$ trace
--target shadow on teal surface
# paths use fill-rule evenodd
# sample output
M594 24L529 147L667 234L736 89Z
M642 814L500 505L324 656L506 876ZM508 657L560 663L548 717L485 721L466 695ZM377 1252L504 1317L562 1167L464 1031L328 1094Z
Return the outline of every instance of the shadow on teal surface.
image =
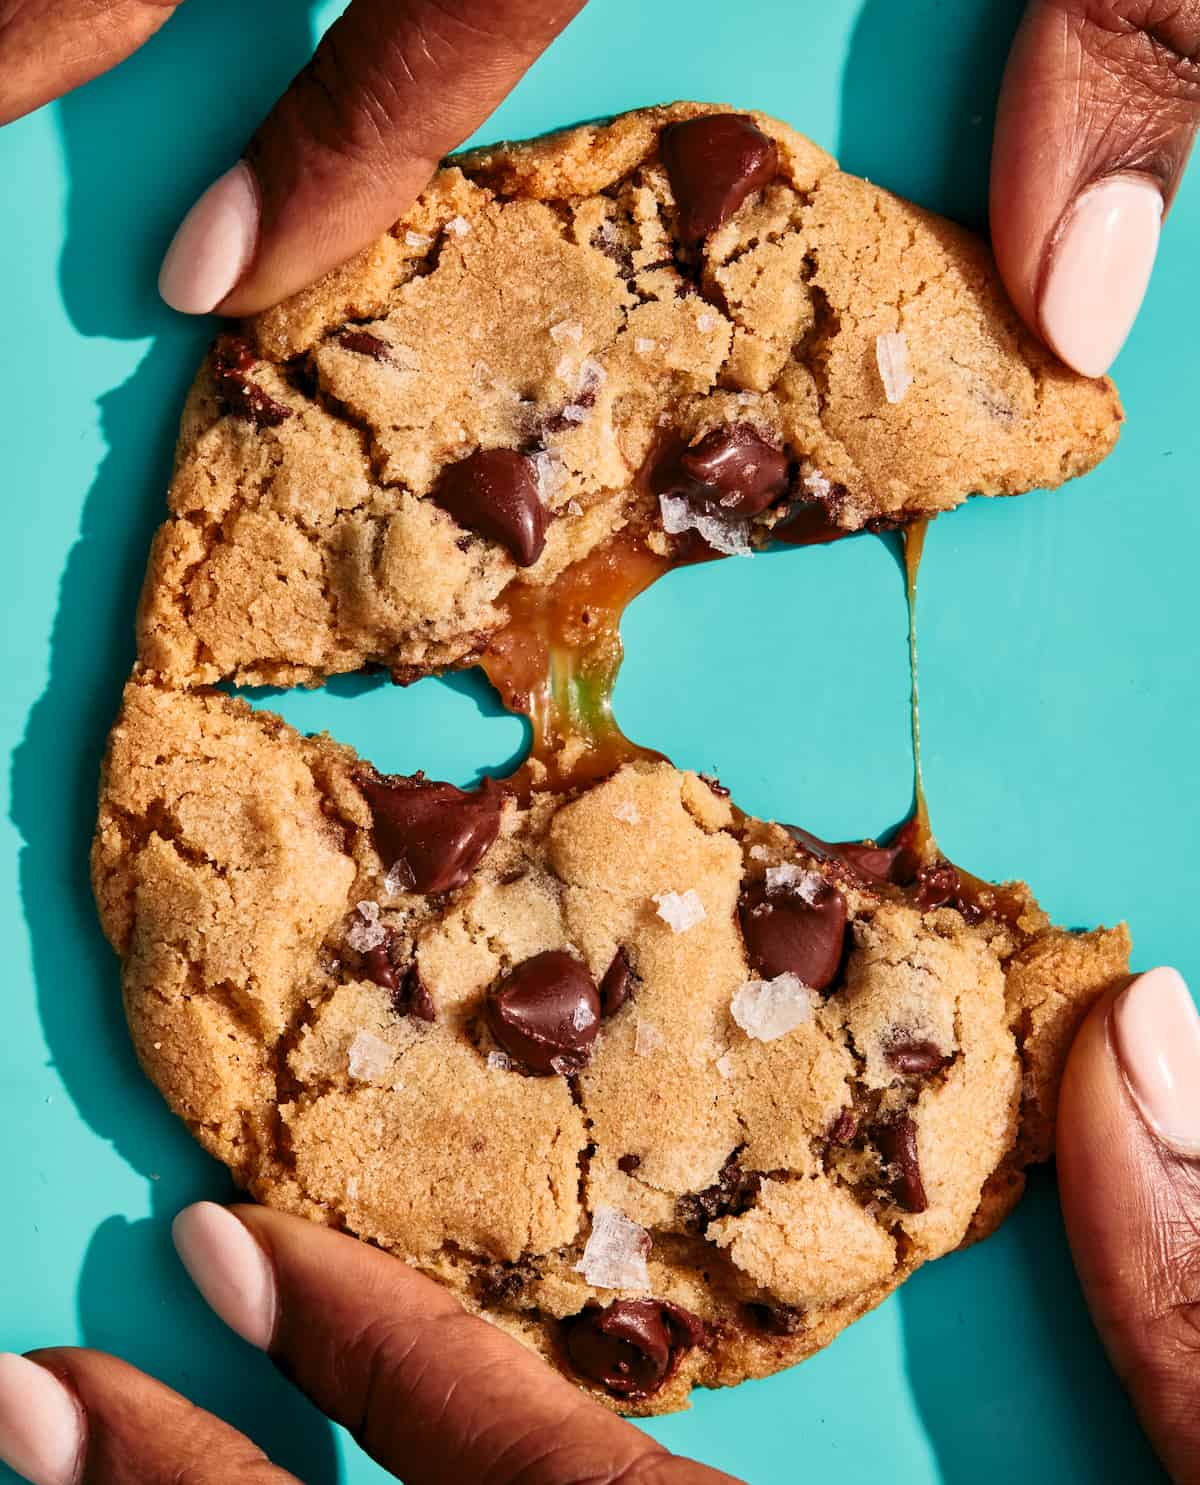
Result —
M1092 1485L1119 1481L1150 1485L1167 1479L1140 1432L1129 1403L1095 1339L1063 1232L1053 1174L1042 1168L1033 1173L1021 1207L983 1247L946 1257L916 1273L898 1292L909 1383L938 1463L942 1485L978 1485L979 1479L1050 1480ZM1029 1356L1038 1359L1038 1386L1030 1387Z
M229 1178L195 1146L138 1069L123 1021L114 956L98 930L84 851L94 822L97 763L133 656L132 619L150 535L159 520L180 403L210 328L169 315L154 292L156 262L173 224L205 181L238 153L243 106L213 109L213 97L237 100L253 93L263 107L310 53L308 8L291 0L245 5L212 0L203 10L184 10L135 59L60 103L57 113L70 175L67 235L59 269L63 299L76 331L117 340L156 336L134 375L99 400L107 452L84 505L79 536L62 575L48 683L12 761L12 816L24 840L19 872L45 1034L57 1069L83 1120L149 1180L152 1219L131 1222L113 1216L94 1233L78 1282L79 1324L85 1344L115 1352L222 1415L312 1485L333 1485L338 1473L332 1429L271 1367L222 1328L196 1295L173 1255L167 1225L182 1205L203 1195L229 1199ZM162 183L161 195L147 201L145 182ZM227 55L216 54L217 37L226 37Z

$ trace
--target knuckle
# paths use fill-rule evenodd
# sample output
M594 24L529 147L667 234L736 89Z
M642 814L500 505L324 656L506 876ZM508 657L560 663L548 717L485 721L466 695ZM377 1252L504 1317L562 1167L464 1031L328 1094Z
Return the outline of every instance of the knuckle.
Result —
M1083 52L1125 88L1133 88L1152 99L1181 102L1191 107L1200 106L1200 0L1051 0L1066 16Z

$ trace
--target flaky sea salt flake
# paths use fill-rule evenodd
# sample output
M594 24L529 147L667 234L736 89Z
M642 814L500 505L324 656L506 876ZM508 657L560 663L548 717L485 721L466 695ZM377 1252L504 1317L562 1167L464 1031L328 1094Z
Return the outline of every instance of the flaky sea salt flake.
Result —
M432 244L433 239L427 235L409 229L405 234L404 242L408 247L419 250L427 250Z
M902 401L913 381L908 362L908 352L906 336L903 332L881 334L876 336L876 361L887 401L893 405Z
M402 859L394 863L388 872L384 880L384 887L389 896L397 896L408 892L412 885L412 874L407 862Z
M471 232L471 224L462 215L457 215L446 222L446 231L461 239Z
M693 528L712 549L725 555L750 556L751 552L748 536L748 523L720 517L693 506L685 497L664 494L659 497L664 532L678 534Z
M636 805L632 800L622 801L613 807L613 814L619 820L628 824L638 824L642 820Z
M721 1078L727 1080L732 1076L733 1068L729 1054L726 1053L716 1060L715 1066L718 1073Z
M357 953L365 953L383 944L388 939L388 930L380 921L380 909L378 904L372 901L361 901L356 906L356 914L346 932L346 944Z
M710 312L703 312L697 316L696 325L699 331L704 334L709 334L718 327L720 320L718 316Z
M551 340L556 344L569 343L576 346L581 345L583 334L583 326L581 322L568 320L563 320L551 326L549 332Z
M671 891L653 895L658 917L668 924L674 934L679 934L687 931L706 919L706 912L703 903L695 889L689 888L682 893Z
M393 1052L389 1044L370 1031L361 1030L355 1034L348 1048L348 1075L355 1081L370 1083L380 1082L390 1070L393 1062Z
M575 1268L589 1284L596 1288L630 1290L642 1293L650 1292L650 1280L646 1261L651 1250L652 1243L649 1232L614 1208L598 1207L593 1215L592 1229L580 1261Z
M806 870L793 863L784 863L777 866L767 867L765 879L768 892L791 892L799 896L810 905L815 905L821 895L825 885L824 880L818 873Z
M508 1054L494 1049L487 1054L487 1064L490 1069L500 1071L509 1071L512 1067L512 1061Z
M635 1055L642 1057L650 1055L656 1051L665 1044L665 1037L653 1024L639 1019L637 1023L635 1032L634 1049Z
M648 354L656 348L657 341L651 337L637 336L634 341L634 347L636 352L640 355Z
M734 1021L751 1038L765 1042L774 1041L812 1019L817 999L816 993L789 971L767 981L755 980L743 984L732 997L731 1012Z

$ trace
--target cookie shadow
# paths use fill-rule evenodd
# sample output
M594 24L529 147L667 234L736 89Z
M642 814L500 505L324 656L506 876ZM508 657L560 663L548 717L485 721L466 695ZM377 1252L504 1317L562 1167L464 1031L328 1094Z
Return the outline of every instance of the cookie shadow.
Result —
M99 421L107 450L82 508L79 533L61 576L47 682L11 760L12 820L20 835L20 888L30 940L40 1019L55 1067L82 1120L147 1179L151 1217L131 1224L115 1216L102 1224L91 1240L78 1282L79 1330L84 1343L118 1353L224 1415L311 1485L334 1485L339 1476L335 1439L329 1423L204 1311L173 1256L167 1225L182 1205L202 1197L228 1199L233 1192L225 1171L203 1154L168 1111L137 1065L123 1020L116 959L99 931L89 883L87 849L94 824L98 762L134 656L132 618L151 533L161 517L179 407L212 326L170 315L154 292L157 261L175 223L199 190L234 158L253 124L311 51L309 7L294 0L213 0L195 11L186 6L138 56L55 106L68 172L69 196L60 281L64 305L78 335L150 342L128 380L99 397Z
M1052 1172L1035 1170L1021 1205L1000 1231L977 1248L950 1255L917 1272L899 1291L907 1375L944 1485L976 1485L982 1479L1034 1481L1086 1480L1092 1485L1122 1482L1167 1482L1097 1341L1075 1274L1061 1221Z

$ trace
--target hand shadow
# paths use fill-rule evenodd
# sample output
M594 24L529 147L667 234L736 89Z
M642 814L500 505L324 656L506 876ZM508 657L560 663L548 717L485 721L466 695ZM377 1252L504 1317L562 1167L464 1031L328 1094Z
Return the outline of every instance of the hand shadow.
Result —
M312 52L309 6L296 0L206 0L204 7L184 7L138 55L56 106L69 177L67 236L60 267L64 304L78 333L120 340L154 337L134 375L99 399L107 452L83 507L80 533L63 573L53 633L50 676L12 760L12 818L22 837L20 885L31 938L41 1020L54 1063L83 1120L150 1181L152 1219L129 1224L115 1217L101 1225L91 1242L77 1288L80 1327L85 1343L114 1351L219 1413L310 1485L334 1485L339 1473L332 1426L206 1311L172 1255L167 1224L181 1206L200 1197L229 1198L227 1174L200 1152L139 1071L123 1022L115 958L99 933L88 880L87 845L94 825L97 764L133 658L132 617L151 533L161 516L179 406L212 326L171 315L154 293L157 262L171 231L198 191L233 160L260 115Z

